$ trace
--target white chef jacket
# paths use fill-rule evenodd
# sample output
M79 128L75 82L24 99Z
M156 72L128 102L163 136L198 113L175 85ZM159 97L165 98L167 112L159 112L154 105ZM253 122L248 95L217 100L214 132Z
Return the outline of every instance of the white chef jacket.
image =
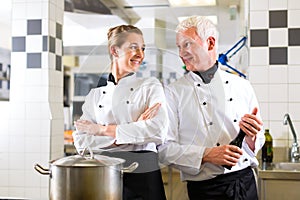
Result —
M239 122L246 113L252 113L253 107L258 107L258 103L253 89L248 81L235 75L226 72L220 69L218 69L210 83L206 84L202 81L201 77L192 72L186 74L175 82L167 86L165 90L168 106L169 119L170 121L168 133L165 143L159 147L159 158L161 163L172 166L179 169L181 173L181 179L184 180L198 181L210 179L220 174L227 173L243 169L249 166L255 167L259 164L255 156L264 143L264 135L262 130L257 135L254 153L249 147L244 139L242 147L243 154L236 165L230 170L225 169L221 166L210 163L201 163L204 151L207 147L211 147L228 144L232 139L236 137L239 131ZM260 113L257 113L258 117L260 117Z
M168 124L168 122L165 95L161 83L155 78L137 78L135 74L131 74L119 80L118 84L115 85L112 81L106 81L108 85L92 89L86 97L82 108L83 114L80 119L90 120L95 123L103 125L116 124L116 138L105 136L96 136L87 134L77 131L73 132L74 144L77 150L80 151L88 146L94 151L118 151L122 150L129 151L148 150L157 152L156 146L162 143L162 138L166 135ZM137 121L138 117L144 112L146 108L153 106L156 103L161 103L161 106L156 116L150 119L141 121ZM115 142L118 146L110 146Z

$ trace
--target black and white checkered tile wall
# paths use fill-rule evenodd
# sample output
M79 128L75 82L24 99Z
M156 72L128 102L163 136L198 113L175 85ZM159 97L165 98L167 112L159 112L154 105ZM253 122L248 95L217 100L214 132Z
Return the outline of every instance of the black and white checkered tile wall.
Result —
M16 36L12 37L12 52L25 52L27 61L26 68L43 68L41 67L51 68L53 67L55 70L62 71L62 51L63 47L62 42L62 25L56 22L55 31L55 36L47 35L42 35L42 26L48 26L48 22L40 19L27 19L27 35L21 36ZM49 53L51 57L55 60L54 64L55 66L43 66L44 63L50 64L46 61L44 62L42 61L48 57L43 56L44 53Z
M288 27L288 10L273 10L275 11L270 10L268 14L269 14L269 27L264 29L250 29L250 47L269 47L269 65L281 65L290 64L288 59L289 53L289 47L300 46L300 27L297 28L293 27ZM273 37L278 42L272 42L274 41Z

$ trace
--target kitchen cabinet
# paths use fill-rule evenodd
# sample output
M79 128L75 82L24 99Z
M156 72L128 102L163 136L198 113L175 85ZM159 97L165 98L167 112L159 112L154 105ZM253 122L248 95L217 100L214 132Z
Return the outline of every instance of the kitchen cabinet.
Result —
M285 199L292 200L296 200L300 199L300 171L276 170L272 169L270 170L258 170L258 184L260 200L281 200Z

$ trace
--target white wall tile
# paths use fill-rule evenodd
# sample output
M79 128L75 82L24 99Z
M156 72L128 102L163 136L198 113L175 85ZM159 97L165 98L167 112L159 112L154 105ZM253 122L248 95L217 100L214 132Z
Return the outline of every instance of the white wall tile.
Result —
M10 137L13 136L19 137L23 136L23 138L25 133L24 129L25 125L25 119L24 121L25 117L24 119L13 119L9 120L9 132L8 132Z
M47 36L49 35L49 21L47 19L49 18L45 19L42 19L42 35Z
M45 153L49 153L50 151L50 145L51 141L50 137L41 137L40 140L41 144L40 147L40 151L38 152Z
M268 0L252 0L248 1L250 2L250 11L255 10L268 10L269 5L268 4Z
M9 158L8 157L8 146L6 150L7 151L0 151L0 170L6 170L10 169L8 167ZM4 138L3 137L3 141L5 139L7 140L4 142L8 143L8 139Z
M285 115L288 111L288 103L269 103L270 112L269 117L270 115L270 120L275 120L282 121L283 119L284 113Z
M41 199L41 193L40 193L41 191L35 187L26 187L25 190L25 197L31 199Z
M56 57L55 59L56 55L52 53L48 53L48 63L46 63L46 67L51 71L54 71L55 70L56 62ZM50 79L51 81L52 83L52 79Z
M9 187L9 189L8 196L19 197L24 197L25 195L25 188L18 186L13 186ZM12 173L14 172L9 172Z
M269 29L269 46L272 47L287 47L288 45L288 30L285 28L279 28L275 29Z
M50 84L51 86L55 86L62 87L63 85L63 73L55 70L49 70L49 80L51 80Z
M12 33L11 31L12 36L26 36L27 34L27 20L25 19L20 19L16 20L13 20L12 23Z
M288 66L286 65L273 65L269 67L269 83L288 83Z
M36 102L47 101L48 99L48 87L46 86L29 86L25 88L25 97L24 95L25 101L30 102Z
M265 11L254 11L250 12L250 19L249 21L251 29L268 29L269 25L269 13L266 9Z
M46 2L42 2L42 10L41 8L42 12L42 19L48 19L49 17L49 3L47 0Z
M43 39L42 35L30 35L26 36L26 52L31 53L42 52L43 48Z
M34 166L35 165L32 165L32 169L30 170L26 170L25 173L25 183L26 187L36 187L34 188L40 187L40 176L42 175L35 170L32 170Z
M269 96L269 86L266 84L252 84L254 90L256 94L256 96L259 102L268 102Z
M43 129L42 128L41 123L37 123L37 118L33 118L35 119L26 119L25 121L25 125L24 130L25 128L25 133L26 137L33 136L39 136L43 133Z
M40 150L40 141L41 141L39 137L26 137L24 143L25 141L25 153L30 153L39 152Z
M270 94L269 98L269 102L288 102L288 85L286 84L270 84L269 87L269 94Z
M49 197L49 188L47 187L40 189L41 197L42 200L47 200Z
M7 187L8 185L8 175L7 170L0 170L0 181L1 179L0 183L0 187ZM2 194L0 193L0 195L4 195Z
M7 119L1 119L0 117L1 122L0 131L0 137L2 137L8 135L8 131L9 127L8 129L9 125L9 121L7 117ZM6 116L9 116L9 113L7 112L3 112L3 114L1 109L0 107L1 113L2 114L5 116L6 113ZM0 144L0 148L1 150L1 146Z
M11 102L10 105L10 110L9 115L6 116L9 116L9 119L19 119L24 120L25 118L25 105L21 103L18 102L14 103L16 102ZM22 125L21 123L20 126Z
M27 13L26 8L25 10L26 6L26 2L15 2L17 3L12 3L12 17L13 21L15 19L26 19Z
M25 85L28 86L32 86L41 85L42 79L42 70L40 69L29 69L31 70L26 70L25 73Z
M300 10L288 10L288 27L291 28L299 28L300 26L300 19L299 21L300 15Z
M263 126L269 127L268 121L269 119L269 105L268 103L260 102L259 103L261 116L263 121Z
M300 65L296 65L296 66L289 65L288 68L288 82L291 83L300 83L300 77L299 79L300 73Z
M45 137L45 136L49 137L51 132L51 121L50 116L48 119L40 120L40 123L43 131L40 133L40 136ZM50 114L49 111L48 114ZM44 114L44 111L43 112Z
M25 103L26 107L26 119L33 119L37 120L41 119L41 107L40 103L32 102L27 102L29 103Z
M300 104L299 102L297 103L289 103L288 109L290 116L292 120L300 121Z
M26 6L27 14L27 18L30 19L41 19L42 17L42 1L38 1L34 2L30 1L31 2L27 2Z
M291 47L292 46L288 47L288 64L293 65L300 65L300 48L299 46Z
M24 169L25 163L25 161L24 154L18 153L11 153L10 151L9 156L9 170L20 170Z
M287 129L288 127L284 125L283 126L283 121L270 121L270 125L269 130L270 128L270 133L273 138L274 139L287 140L288 138ZM283 117L282 118L283 120Z
M287 9L288 0L269 0L269 9L272 10L282 10Z
M251 66L248 71L249 73L248 78L249 76L249 81L253 84L267 84L269 81L269 67L267 66Z
M269 48L267 47L252 47L251 49L250 47L249 62L250 66L260 65L267 66L269 63Z
M4 158L5 155L4 152L5 154L8 150L9 144L8 145L9 138L8 134L4 135L5 134L0 134L1 139L0 142L0 170L2 166L1 167L1 162L2 164L3 160L5 160L5 156ZM8 132L9 131L5 132L8 133Z
M55 48L56 47L55 53L57 54L55 55L62 55L63 50L62 46L63 48L62 40L56 39L55 43L56 42Z
M300 102L300 84L289 84L288 89L288 98L289 102Z
M13 69L15 68L12 68L11 78L14 78L14 76L19 75L18 78L21 78L17 80L21 82L21 84L24 84L24 78L22 79L19 74L24 74L24 72L23 72L26 68L27 59L26 57L26 53L22 52L12 52L11 55L11 65L17 68Z
M40 155L41 155L40 151L33 153L26 153L25 156L25 170L28 170L34 172L36 174L38 174L36 170L33 170L35 164L39 164L40 159Z
M4 197L5 196L9 196L9 187L0 187L0 194Z
M56 8L55 4L54 4L50 2L49 7L49 18L51 21L55 21L56 19Z
M291 10L300 9L300 7L299 0L288 0L288 9Z
M288 141L286 140L282 140L276 139L274 140L273 141L273 146L276 147L287 147L288 145Z
M17 103L24 102L24 98L25 94L24 85L20 86L22 85L16 85L13 83L11 83L10 98L10 102ZM18 118L20 117L18 116L14 116ZM14 89L14 88L18 88L19 89ZM24 80L24 76L23 74L23 78Z

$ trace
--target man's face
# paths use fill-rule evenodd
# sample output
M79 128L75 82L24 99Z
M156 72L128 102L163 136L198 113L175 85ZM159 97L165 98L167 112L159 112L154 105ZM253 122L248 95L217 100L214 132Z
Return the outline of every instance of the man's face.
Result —
M211 38L205 41L202 41L200 37L198 35L195 27L193 27L181 32L177 32L176 39L176 45L178 46L179 50L179 55L182 60L186 66L186 69L190 71L204 71L208 69L212 66L215 61L212 61L213 58L212 58L210 53L211 49L210 42L209 42Z

